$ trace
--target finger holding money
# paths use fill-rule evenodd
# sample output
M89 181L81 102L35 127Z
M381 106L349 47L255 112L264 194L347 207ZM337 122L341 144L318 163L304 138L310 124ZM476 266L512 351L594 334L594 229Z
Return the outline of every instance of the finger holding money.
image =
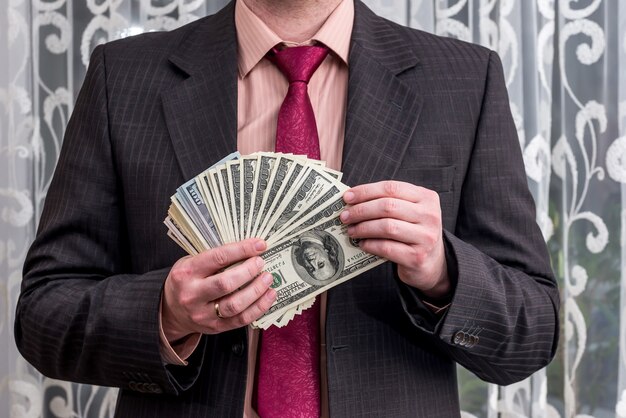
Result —
M188 256L176 261L165 282L162 298L162 325L167 341L175 341L192 334L202 333L207 334L216 334L249 324L265 313L275 300L276 292L268 287L271 283L266 274L259 275L263 267L258 256L266 250L266 242L256 239L250 239L202 252L196 256ZM242 263L228 270L222 270L242 261Z
M224 272L210 280L211 284L209 286L220 292L226 291L240 282L243 284L234 291L230 292L210 303L219 304L219 308L216 309L217 316L223 319L227 318L230 319L241 314L263 296L267 292L269 297L276 293L269 288L273 280L271 274L267 273L262 273L250 280L250 278L259 267L265 265L259 257L248 260L244 263ZM258 318L255 317L246 321L245 318L237 318L244 321L239 326L246 325L250 322Z
M433 299L445 298L453 289L447 273L442 224L441 211L438 194L431 190L408 183L396 181L385 181L376 183L361 185L348 190L344 195L345 202L350 205L340 216L341 221L349 225L348 234L351 238L362 239L360 245L363 250L397 263L399 278L405 283L418 289L426 296Z

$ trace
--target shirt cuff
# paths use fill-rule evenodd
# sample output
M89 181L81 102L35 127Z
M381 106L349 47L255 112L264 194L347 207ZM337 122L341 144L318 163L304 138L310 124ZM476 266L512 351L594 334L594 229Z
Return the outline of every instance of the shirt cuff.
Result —
M160 351L161 357L164 363L173 365L184 366L188 365L187 359L188 359L198 346L202 335L199 333L191 334L183 338L176 341L171 344L166 337L162 324L162 299L159 309L159 321L160 343Z

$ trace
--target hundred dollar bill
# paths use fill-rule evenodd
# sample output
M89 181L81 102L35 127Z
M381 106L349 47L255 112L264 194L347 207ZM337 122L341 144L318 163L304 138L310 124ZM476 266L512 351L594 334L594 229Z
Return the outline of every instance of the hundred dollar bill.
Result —
M275 163L277 159L276 155L272 153L259 153L256 170L255 169L254 194L251 203L251 212L248 219L247 229L250 237L253 237L258 225L257 221L260 214L261 207L266 191L268 187L270 178L274 168Z
M230 190L231 199L233 204L234 211L232 219L235 229L234 230L236 241L241 241L239 222L241 214L241 200L240 196L241 190L240 164L239 161L229 161L226 165Z
M186 252L189 254L196 255L195 251L189 247L185 246L179 239L172 231L168 229L167 234L167 236L171 239L180 247Z
M209 184L216 204L216 208L223 223L219 227L223 243L230 243L234 241L233 232L231 229L232 223L228 218L229 212L228 207L228 195L224 190L221 172L221 167L217 167L208 171Z
M273 325L278 327L282 327L288 324L295 316L300 315L303 311L312 307L315 302L315 296L299 303L296 307L289 309L286 313L282 315L271 324L267 325Z
M221 243L224 243L224 235L222 231L222 227L225 222L222 218L221 212L217 209L219 204L221 206L221 201L216 200L215 194L211 186L211 183L209 179L209 169L196 177L196 182L198 185L203 199L206 204L209 214L214 221L218 234Z
M167 216L164 223L168 229L167 234L170 238L176 242L180 247L188 253L193 255L197 255L198 251L193 246L184 236L178 227L175 223L170 216Z
M240 196L241 201L240 204L241 214L239 222L240 232L240 237L243 239L250 237L247 227L252 204L252 196L254 189L254 184L255 172L258 158L255 155L241 158L240 178L241 176L240 186L242 190Z
M293 189L294 185L298 183L306 168L306 161L298 157L294 159L285 181L283 181L273 200L270 207L264 210L265 213L263 223L257 232L257 237L264 239L268 239L267 235L268 231L273 225L270 223L271 219L276 212L279 205L284 202Z
M291 308L281 315L270 324L271 325L279 327L279 328L284 326L288 324L296 315L297 310L299 305L298 306ZM262 329L266 329L268 328L264 328Z
M271 248L260 256L265 260L265 270L275 278L272 286L277 292L277 300L263 316L252 324L257 327L272 322L285 312L296 305L385 262L386 260L363 251L347 234L347 226L335 217L300 235Z
M335 170L332 169L324 166L324 171L329 175L339 181L341 181L342 177L343 177L343 173L339 171Z
M212 217L220 221L215 222L222 243L228 242L229 236L226 226L227 224L223 208L225 204L222 200L220 189L217 185L218 177L216 168L213 168L206 171L202 174L200 184L203 195L207 197L208 201L207 201Z
M237 240L235 230L236 223L233 219L234 211L234 203L232 200L232 195L230 191L228 177L228 171L226 167L222 166L217 169L217 182L218 182L223 202L225 202L224 211L227 224L226 227L229 232L230 242L234 242Z
M220 177L218 166L207 171L208 184L213 197L218 215L222 222L218 226L221 238L224 243L227 243L231 241L230 232L228 228L229 223L226 217L226 213L225 208L227 203L224 199L220 185L219 179Z
M178 188L176 194L180 203L186 212L192 219L200 232L211 247L215 247L222 244L214 221L207 207L206 202L202 195L198 182L196 181L200 176L197 177L188 181ZM240 156L239 152L234 152L212 165L210 168L222 165L228 161L239 158Z
M204 239L193 222L186 213L179 201L177 196L175 194L171 199L172 204L170 206L168 210L168 214L178 227L178 229L193 245L199 252L208 249L209 245Z
M211 247L218 247L221 243L217 229L199 189L195 178L190 180L177 189L177 194L188 214L192 218L205 239Z
M280 190L286 179L293 170L295 159L289 156L283 155L278 158L278 159L274 166L274 170L272 170L268 187L263 199L257 220L257 224L252 232L253 236L257 236L263 228L265 219Z
M329 205L329 201L336 204L337 197L343 204L342 196L345 191L350 188L342 183L336 182L332 187L316 200L308 207L298 215L291 219L289 223L285 225L268 238L268 244L270 246L282 240L286 237L292 235L294 230L301 232L309 228L301 228L300 226L306 222L305 227L313 225L323 219L333 217L335 211L329 211L325 205ZM346 205L342 205L338 210L340 211Z
M273 234L287 225L294 219L316 202L320 197L336 183L335 179L329 176L322 170L314 166L309 166L298 184L294 187L294 191L290 194L288 199L279 206L276 212L272 217L269 222L271 226L267 232L267 237L271 240Z

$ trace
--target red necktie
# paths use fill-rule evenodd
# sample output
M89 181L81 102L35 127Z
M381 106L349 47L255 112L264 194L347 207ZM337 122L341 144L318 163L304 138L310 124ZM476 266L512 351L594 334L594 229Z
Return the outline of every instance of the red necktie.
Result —
M312 307L299 314L283 328L272 327L262 332L257 371L257 388L256 409L261 418L319 417L321 412L320 401L320 359L319 324L320 315L319 300ZM304 154L313 159L320 159L319 142L315 117L308 94L308 81L329 52L325 46L299 46L274 51L268 57L281 71L289 81L289 89L278 115L276 142L275 152Z

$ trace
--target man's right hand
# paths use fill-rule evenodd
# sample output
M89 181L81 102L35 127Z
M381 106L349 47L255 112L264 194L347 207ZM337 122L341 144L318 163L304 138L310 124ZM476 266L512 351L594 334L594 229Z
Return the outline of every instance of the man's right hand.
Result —
M272 276L268 273L259 274L265 264L259 255L266 249L265 241L257 239L248 239L237 243L227 244L217 248L205 251L195 256L183 257L175 263L165 282L162 300L162 326L168 341L173 342L194 333L215 334L248 325L264 314L276 299L276 292L269 287L272 282ZM222 317L218 317L215 306L219 302L219 312ZM225 269L238 262L242 263L227 270Z

